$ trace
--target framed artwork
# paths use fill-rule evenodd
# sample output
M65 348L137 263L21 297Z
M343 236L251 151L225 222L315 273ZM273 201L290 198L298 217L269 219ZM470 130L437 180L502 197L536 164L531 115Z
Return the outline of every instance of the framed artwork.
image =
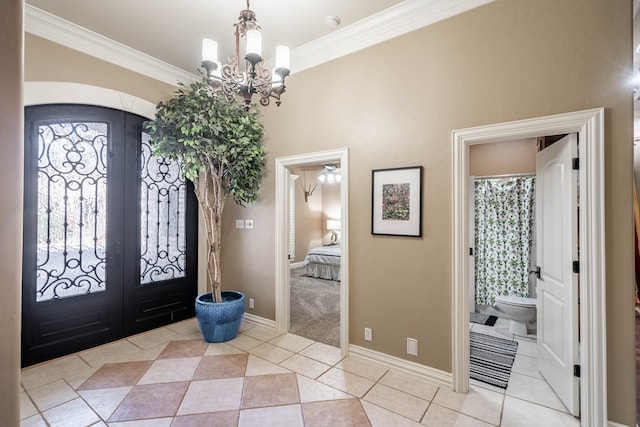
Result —
M372 170L372 211L371 234L376 235L382 235L422 237L422 166Z

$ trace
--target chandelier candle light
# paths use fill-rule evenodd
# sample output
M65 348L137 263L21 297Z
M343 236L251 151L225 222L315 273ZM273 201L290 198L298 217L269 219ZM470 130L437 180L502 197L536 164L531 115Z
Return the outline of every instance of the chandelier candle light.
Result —
M228 100L232 100L237 94L243 98L245 110L249 110L253 94L260 94L260 105L267 106L270 102L270 98L274 98L278 107L281 103L280 97L285 91L285 78L290 75L289 62L289 47L277 45L275 67L272 72L262 64L262 39L255 13L249 9L249 0L247 0L247 8L241 11L238 22L234 24L236 45L235 50L235 56L230 56L227 64L221 65L217 57L218 42L210 39L204 39L202 46L202 67L206 70L209 84L217 92L222 92ZM240 69L240 41L242 37L246 40L245 67Z

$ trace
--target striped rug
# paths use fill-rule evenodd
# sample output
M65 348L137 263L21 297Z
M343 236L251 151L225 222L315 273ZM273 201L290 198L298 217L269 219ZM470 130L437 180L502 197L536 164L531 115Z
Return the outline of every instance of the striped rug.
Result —
M470 332L470 377L479 381L500 387L506 389L509 381L511 370L515 357L518 345L517 341L510 340L474 332Z

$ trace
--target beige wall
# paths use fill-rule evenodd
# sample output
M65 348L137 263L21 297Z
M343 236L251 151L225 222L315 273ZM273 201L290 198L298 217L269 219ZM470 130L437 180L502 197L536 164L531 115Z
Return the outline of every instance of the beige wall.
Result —
M295 262L301 262L311 248L316 247L322 244L321 222L322 218L323 186L317 181L316 176L318 170L301 170L295 172L300 176L296 183L296 212L295 235L296 254ZM309 187L314 191L305 202L303 186L309 191Z
M0 107L0 149L2 153L0 157L0 193L2 201L0 206L0 269L2 276L0 283L0 370L0 426L18 426L20 417L19 389L21 308L22 210L23 142L24 131L23 126L22 90L23 68L23 18L24 6L22 0L8 0L0 3L0 27L2 31L0 38Z
M249 208L255 217L273 223L274 201L273 158L344 147L349 147L350 273L350 308L349 329L351 343L449 372L451 368L452 229L451 214L452 173L451 130L599 107L606 108L605 137L606 182L608 385L610 419L632 426L635 413L633 281L631 218L632 110L628 79L631 74L631 2L611 2L607 0L501 0L365 50L292 76L281 106L262 109L270 159L261 199ZM424 238L416 239L375 236L370 235L370 174L372 169L424 165ZM270 256L262 265L265 270L245 274L243 285L260 299L273 300L274 256ZM406 356L406 337L419 339L419 357ZM374 329L374 342L364 342L362 331L365 326ZM264 246L272 243L274 231L265 234ZM246 249L239 245L233 249L240 253ZM271 318L274 309L262 311Z
M224 220L225 251L223 255L225 288L242 290L256 301L255 315L275 319L274 266L275 183L274 158L343 147L349 147L350 273L350 343L451 372L451 192L451 130L597 107L605 107L606 246L609 419L631 426L635 421L635 376L631 212L632 150L632 107L628 79L631 74L631 3L606 0L500 0L485 6L390 41L291 76L282 106L263 108L262 119L266 130L267 168L259 200L245 209L229 204ZM174 89L119 68L28 36L26 70L28 80L72 81L93 84L127 92L153 102L166 98ZM424 236L418 240L370 235L370 175L372 169L424 165ZM254 218L255 230L236 234L233 221L237 218ZM419 339L419 357L406 356L406 337ZM363 342L361 333L364 326L374 329L374 342ZM9 327L0 338L15 340L15 330ZM3 78L16 76L3 70Z
M118 91L139 97L145 100L155 103L168 98L172 95L176 88L104 61L98 60L89 56L80 54L76 51L51 42L45 39L26 33L25 42L25 81L47 81L80 83L97 86Z
M327 220L331 219L334 220L340 220L341 211L340 184L336 183L330 184L325 183L323 186L322 222L321 227L323 235L323 245L331 242L331 234L329 230L327 230ZM338 236L341 234L338 231ZM338 241L339 243L339 236Z
M498 175L522 173L536 173L537 138L529 138L520 140L473 145L469 147L469 175L477 176Z

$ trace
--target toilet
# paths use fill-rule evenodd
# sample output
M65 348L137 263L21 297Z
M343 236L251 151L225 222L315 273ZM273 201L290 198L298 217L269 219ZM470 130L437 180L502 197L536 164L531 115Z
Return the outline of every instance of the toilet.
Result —
M514 334L521 336L525 336L537 333L537 321L536 317L537 313L536 298L531 298L515 296L501 296L496 296L496 304L494 308L501 313L504 318L510 319L510 324L509 331Z

